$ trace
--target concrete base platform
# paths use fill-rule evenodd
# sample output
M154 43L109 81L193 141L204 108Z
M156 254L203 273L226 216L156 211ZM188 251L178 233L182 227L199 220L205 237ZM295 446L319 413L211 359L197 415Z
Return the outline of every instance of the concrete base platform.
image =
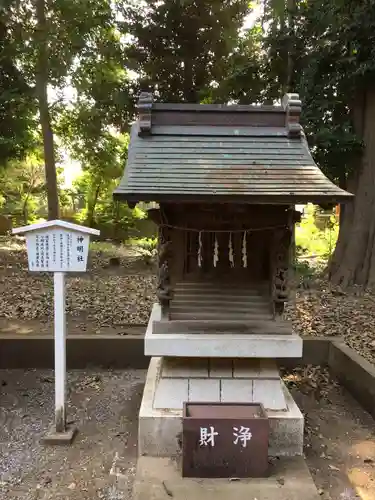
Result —
M221 381L217 378L202 380L210 385L205 391L201 386L197 391L184 393L185 380L176 378L164 379L162 372L162 358L151 358L139 415L139 423L138 446L140 456L169 457L178 457L181 453L182 419L182 407L183 401L206 401L219 402L223 399L219 397L212 398L213 390L212 384L220 387ZM288 456L303 455L303 440L304 418L286 387L281 385L286 406L286 410L266 410L270 425L269 444L269 456ZM161 395L157 393L160 382L166 380L170 381L169 387L163 387L168 405L161 403ZM171 404L171 395L176 397L176 405ZM226 402L236 402L234 391L232 392L233 401ZM257 401L253 398L255 402L263 402L256 396ZM249 394L247 402L252 401ZM218 394L224 394L220 388ZM200 379L194 379L195 383Z
M301 338L290 330L290 334L260 333L220 333L205 333L203 329L192 333L175 331L175 322L170 323L172 331L165 333L158 333L159 329L155 327L161 319L160 304L154 304L145 336L145 355L160 356L200 358L204 357L211 358L219 357L224 358L297 358L302 357L303 342ZM168 321L162 328L167 329Z
M275 464L270 466L270 477L262 479L249 479L237 481L233 481L226 479L204 479L182 478L181 473L181 465L178 461L166 458L140 457L138 461L137 470L133 491L133 500L164 500L168 498L175 500L298 500L318 500L320 497L307 467L303 459L299 457L275 460Z
M232 360L224 358L185 358L163 357L153 404L154 409L182 409L184 402L243 403L262 403L266 410L288 410L278 368L274 360L246 359L238 359Z
M72 444L73 441L78 431L76 427L67 427L66 432L56 432L54 425L49 431L45 437L41 439L41 443L47 445L59 445L64 446Z

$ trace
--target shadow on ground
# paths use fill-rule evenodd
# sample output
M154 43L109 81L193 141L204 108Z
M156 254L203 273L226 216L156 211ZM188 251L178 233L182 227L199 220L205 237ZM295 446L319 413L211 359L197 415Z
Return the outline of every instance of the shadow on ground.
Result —
M73 422L79 428L79 433L72 447L47 447L39 443L51 424L54 408L54 380L52 371L22 370L0 370L1 395L0 400L0 498L30 500L49 500L62 498L68 500L118 500L127 500L130 496L135 471L137 452L137 421L145 374L142 370L120 371L103 371L95 369L70 371L68 375L68 388L69 396L68 421ZM120 458L122 463L121 480L121 492L118 486L118 478L115 474L114 462Z

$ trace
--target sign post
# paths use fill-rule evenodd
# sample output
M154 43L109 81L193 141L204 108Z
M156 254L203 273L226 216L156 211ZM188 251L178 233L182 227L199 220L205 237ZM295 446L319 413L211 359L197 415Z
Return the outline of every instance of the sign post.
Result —
M65 273L61 272L54 272L54 338L55 374L55 422L56 432L66 432L66 405L65 401L66 389L66 327L65 306L66 302L65 295Z
M54 348L55 370L55 421L52 429L42 441L47 444L71 444L77 429L67 426L66 421L66 319L65 315L66 301L65 276L66 272L86 272L90 235L99 235L100 231L59 220L54 220L14 229L12 234L25 234L27 249L29 270L33 272L54 272Z

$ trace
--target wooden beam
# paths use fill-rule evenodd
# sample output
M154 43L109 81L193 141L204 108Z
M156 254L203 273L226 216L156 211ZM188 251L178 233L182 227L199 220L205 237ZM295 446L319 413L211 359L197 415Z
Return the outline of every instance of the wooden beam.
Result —
M149 219L155 223L155 224L160 225L162 221L160 209L153 208L146 211Z

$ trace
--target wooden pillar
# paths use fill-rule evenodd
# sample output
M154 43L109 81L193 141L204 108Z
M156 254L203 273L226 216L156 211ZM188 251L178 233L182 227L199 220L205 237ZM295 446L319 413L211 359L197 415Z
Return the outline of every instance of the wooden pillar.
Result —
M295 271L290 268L294 265L295 255L295 223L300 221L300 213L295 211L294 206L290 206L287 215L288 213L286 224L284 228L280 228L276 230L273 236L273 249L271 253L271 298L273 306L274 317L283 314L285 302L290 298L290 283Z
M274 316L276 317L283 314L284 309L284 305L288 298L288 277L290 262L290 249L292 237L292 232L291 227L286 227L275 230L274 237L271 265L272 278L271 287L271 298L273 305Z
M171 242L168 238L168 229L160 225L159 227L158 263L158 274L157 295L160 305L161 305L162 319L169 319L169 314L170 302L173 297L170 270Z

